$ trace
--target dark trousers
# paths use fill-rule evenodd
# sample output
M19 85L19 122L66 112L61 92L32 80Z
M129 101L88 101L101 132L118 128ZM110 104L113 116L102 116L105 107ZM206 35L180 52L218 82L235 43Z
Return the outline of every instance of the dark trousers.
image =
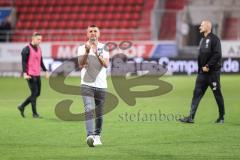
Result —
M36 104L37 98L39 95L40 97L41 87L41 80L40 76L31 76L31 79L27 80L29 88L30 88L31 94L30 96L26 98L26 100L19 106L24 109L30 102L32 107L32 113L35 115L39 114L37 112Z
M199 103L201 99L205 93L209 85L211 88L218 106L219 114L219 118L223 118L225 113L223 96L222 95L221 91L220 78L220 71L214 71L216 72L206 73L199 73L196 80L195 87L192 100L191 108L190 112L190 116L194 119Z
M85 111L85 119L87 134L87 136L92 135L100 135L102 130L103 118L103 110L105 101L106 89L102 88L98 88L85 85L81 85L81 94L83 98L84 107ZM95 120L95 128L94 125L94 118Z

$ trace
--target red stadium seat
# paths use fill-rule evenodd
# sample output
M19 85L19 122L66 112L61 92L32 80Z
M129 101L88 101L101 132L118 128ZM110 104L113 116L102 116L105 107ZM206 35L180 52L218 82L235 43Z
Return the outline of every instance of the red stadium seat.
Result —
M104 5L105 6L109 4L110 3L112 3L108 0L104 0L98 1L100 0L94 0L95 3L94 4L98 5L96 6L100 5Z
M88 11L88 6L81 6L80 10L82 11L80 12L87 13Z
M51 6L56 6L57 4L57 0L50 0L52 1L47 1L48 5Z
M82 10L81 9L79 5L75 5L71 7L71 12L73 13L80 14L78 13Z
M23 22L22 21L18 21L16 24L16 28L20 29L24 29L24 27L25 27Z
M118 0L111 0L111 4L115 6L118 5Z
M104 20L113 20L115 17L116 16L112 13L105 13L104 16L105 17Z
M165 6L166 9L181 9L185 6L186 0L179 0L175 1L171 0L170 1L166 1Z
M99 13L96 15L96 19L99 20L104 20L106 18L104 13Z
M144 0L131 0L129 1L133 1L138 4L141 5L144 3Z
M62 8L64 7L60 6L55 6L57 7L54 7L53 11L58 14L62 13Z
M71 14L70 15L70 20L71 18L73 22L74 21L78 20L78 14L77 13L73 13Z
M132 12L133 11L133 7L131 5L127 5L124 7L124 11L127 12Z
M51 19L52 20L56 20L57 21L62 19L62 15L55 13L57 14L52 14L50 15Z
M44 6L38 6L38 14L45 14L46 11Z
M118 5L120 6L116 6L115 11L118 12L124 12L124 10L125 6L124 6Z
M87 7L88 13L91 12L89 13L94 13L99 11L98 7L96 6L90 6L92 7Z
M117 2L118 4L123 6L129 3L125 0L118 0Z
M74 21L70 21L68 22L67 23L67 28L70 29L75 29L75 22Z
M66 21L60 20L62 21L58 22L57 27L59 29L66 29L67 23Z
M42 22L38 21L34 21L33 23L32 21L32 27L30 28L35 29L37 30L38 28L39 30L41 25L39 24Z
M132 14L128 13L126 13L122 15L123 19L126 20L130 20L132 18Z
M51 15L53 13L54 9L54 7L50 6L46 8L45 9L46 14L50 13Z
M69 21L67 20L71 19L70 14L66 13L62 13L60 16L60 19L62 20Z
M138 25L137 21L130 21L131 27L132 28L137 28L138 26Z
M133 11L136 13L137 12L141 12L142 8L140 5L136 5L133 7Z
M57 28L58 24L58 21L52 21L49 23L49 27L52 29L57 29L58 27Z
M74 6L74 2L77 0L66 0L68 1L64 1L66 5L73 6Z
M40 21L42 22L44 19L43 14L38 14L34 16L36 17L35 18Z
M138 13L133 13L131 18L135 20L139 20L140 18L140 14Z
M96 19L95 18L95 14L93 13L88 13L87 15L87 19L92 20Z
M25 19L29 21L35 20L34 19L34 14L29 13L29 14L26 15Z
M114 12L115 10L115 6L114 5L110 5L107 7L107 11L110 13Z
M48 0L40 0L41 4L41 6L48 6L49 4L48 5Z
M150 23L150 17L146 16L148 13L150 16L150 10L154 7L149 3L153 4L152 0L151 1L141 0L72 0L23 0L16 0L15 4L19 15L18 21L16 25L16 29L42 29L46 31L47 40L86 40L80 36L81 35L77 36L72 33L79 29L85 29L89 25L94 24L98 25L102 29L112 29L109 34L106 34L107 38L105 39L113 39L113 41L116 36L116 39L132 39L136 36L133 36L135 32L119 33L115 33L117 29L126 29L124 30L142 28L148 30ZM140 35L137 37L144 38L149 37L150 32L145 35L141 36ZM13 35L14 39L17 40Z
M34 6L39 7L41 5L41 1L37 0L35 0L31 2L31 6Z
M24 7L19 7L17 8L18 12L24 14L28 12L29 12L28 9L28 7L26 6L22 6Z
M62 6L62 11L60 12L64 13L68 13L72 12L72 7L70 6L64 6L63 8Z
M52 17L50 16L52 15L47 13L43 16L46 21L50 21Z
M67 6L69 4L65 2L67 1L65 0L58 0L57 3L57 5L63 7L63 8Z
M108 7L103 5L104 6L99 6L98 9L98 11L104 13L108 12Z
M240 18L236 17L229 17L225 19L225 32L223 34L223 38L227 40L236 40L238 38L236 33L237 33L239 28L238 25L239 27Z
M49 21L43 21L41 24L42 29L48 29L49 27Z
M32 29L32 22L31 21L27 21L24 23L25 27L23 28L28 29Z
M109 23L111 22L105 20L104 22L103 20L101 24L103 28L110 28L110 25L113 25L113 22Z
M25 0L20 2L23 4L21 5L26 6L31 6L32 3L31 0Z
M114 16L114 20L124 20L125 19L124 14L120 13L117 13L112 16Z
M23 7L22 4L23 3L19 0L16 0L15 3L16 7ZM3 1L2 0L2 2L3 2Z
M108 28L121 28L122 24L120 26L120 24L118 20L113 20L115 21L111 21L113 22L106 27ZM122 21L120 22L122 23Z
M79 20L83 20L87 19L87 14L83 13L82 13L79 18L81 19Z

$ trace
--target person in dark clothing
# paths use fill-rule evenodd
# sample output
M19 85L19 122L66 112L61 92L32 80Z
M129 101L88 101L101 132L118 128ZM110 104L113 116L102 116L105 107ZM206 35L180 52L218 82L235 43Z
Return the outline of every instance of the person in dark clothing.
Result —
M200 28L200 33L202 33L203 37L200 42L200 46L198 60L198 73L195 85L191 106L190 113L188 117L185 117L178 120L184 123L194 123L194 120L195 116L199 103L201 99L204 95L209 85L211 88L218 106L219 114L219 116L215 123L224 123L224 116L225 112L224 105L224 101L221 90L220 81L221 60L222 58L221 47L221 43L219 39L216 35L211 32L212 25L210 21L206 20L201 23L199 30Z
M43 62L41 49L39 46L42 40L42 35L36 32L35 32L32 37L32 41L25 47L23 49L21 53L22 55L22 62L23 78L27 80L29 88L30 88L31 94L22 104L18 106L18 110L19 110L22 117L25 117L24 112L25 107L29 104L31 103L32 108L33 118L41 118L37 111L36 105L37 97L40 96L41 88L41 81L40 76L41 68L46 73L45 75L47 79L48 77L48 73L46 68Z
M9 41L10 37L10 34L12 27L8 16L4 21L0 23L0 42L5 42Z

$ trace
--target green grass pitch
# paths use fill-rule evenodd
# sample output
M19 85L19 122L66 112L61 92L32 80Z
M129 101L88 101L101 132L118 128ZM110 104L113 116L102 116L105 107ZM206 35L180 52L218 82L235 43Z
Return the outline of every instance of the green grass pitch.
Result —
M218 115L216 102L209 88L201 102L195 120L195 124L182 124L174 119L178 116L188 114L196 76L166 76L161 78L173 85L173 91L161 96L148 98L138 98L136 106L130 107L126 103L119 99L118 107L104 117L104 123L102 135L103 146L93 148L89 148L85 142L86 134L84 122L68 122L59 120L54 113L55 106L60 100L67 99L73 99L74 101L71 110L76 113L83 111L82 101L80 96L65 95L53 91L49 86L48 81L42 78L42 93L37 103L39 113L45 118L41 119L33 119L31 113L31 108L29 105L25 111L26 119L21 118L19 113L16 107L28 96L29 92L26 81L21 78L0 78L0 160L74 160L89 159L98 160L103 159L118 160L122 159L126 160L165 159L180 160L191 159L195 160L200 159L204 160L209 159L239 159L240 155L240 75L223 75L221 79L226 111L225 124L219 125L214 123ZM74 85L79 85L79 78L68 78L67 83ZM150 118L151 114L159 115L160 112L166 116L155 119ZM109 91L116 95L115 91L109 79Z

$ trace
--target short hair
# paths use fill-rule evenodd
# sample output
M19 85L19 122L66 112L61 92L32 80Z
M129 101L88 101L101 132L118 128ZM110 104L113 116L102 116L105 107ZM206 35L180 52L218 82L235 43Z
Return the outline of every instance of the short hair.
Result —
M43 36L38 32L34 32L32 36L34 37L37 36Z
M87 29L90 28L98 28L99 31L100 29L97 25L91 24L93 25L89 25L87 28Z
M91 25L89 25L88 28L96 27L99 28L99 27L93 24Z

